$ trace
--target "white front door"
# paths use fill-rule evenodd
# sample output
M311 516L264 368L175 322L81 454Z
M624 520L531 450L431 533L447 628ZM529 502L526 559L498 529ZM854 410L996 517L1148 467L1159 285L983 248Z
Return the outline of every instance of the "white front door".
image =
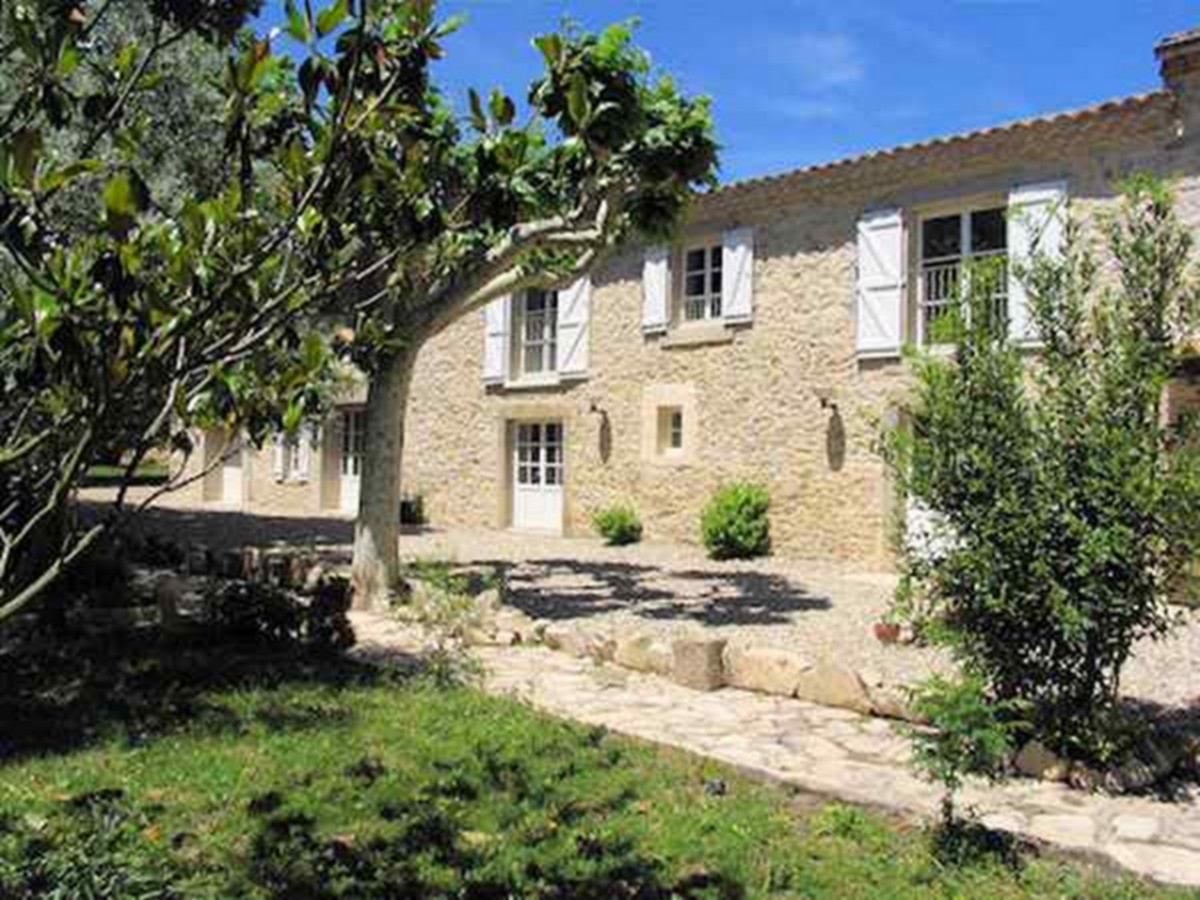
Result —
M563 428L560 422L540 422L536 423L515 423L513 437L513 486L512 519L514 528L561 533L563 520Z
M345 512L356 514L359 508L360 482L365 444L365 413L361 410L347 410L342 413L341 432L342 438L340 480L340 509Z
M243 451L240 439L235 438L231 449L226 450L222 460L221 469L221 498L223 503L235 505L241 505L243 498Z

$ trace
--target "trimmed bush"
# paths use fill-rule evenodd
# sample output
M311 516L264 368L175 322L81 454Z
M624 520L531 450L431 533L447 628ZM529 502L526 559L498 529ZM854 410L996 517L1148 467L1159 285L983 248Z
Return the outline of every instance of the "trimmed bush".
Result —
M593 524L598 533L606 540L607 544L617 546L639 542L642 535L642 525L636 512L631 506L616 505L596 512L593 516Z
M767 554L770 548L769 521L769 494L764 486L749 482L735 482L719 488L703 511L701 525L703 543L713 559L750 558Z

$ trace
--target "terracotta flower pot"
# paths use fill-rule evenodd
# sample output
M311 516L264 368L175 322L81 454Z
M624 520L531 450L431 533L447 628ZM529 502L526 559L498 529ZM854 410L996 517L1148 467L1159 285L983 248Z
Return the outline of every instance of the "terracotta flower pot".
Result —
M900 625L896 623L882 622L878 622L873 625L873 631L876 639L885 644L893 644L899 641L900 635Z

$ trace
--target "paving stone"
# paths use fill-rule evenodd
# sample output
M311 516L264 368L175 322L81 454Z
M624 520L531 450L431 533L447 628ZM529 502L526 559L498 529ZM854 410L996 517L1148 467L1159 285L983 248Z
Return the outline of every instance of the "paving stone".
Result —
M1112 822L1114 837L1122 841L1138 841L1147 842L1153 840L1160 830L1159 822L1156 818L1134 815L1118 815Z
M1097 828L1096 823L1091 817L1084 815L1037 815L1032 818L1029 828L1034 836L1058 845L1077 848L1091 847L1095 841Z
M1200 852L1165 845L1113 843L1104 847L1104 851L1117 863L1131 870L1145 874L1162 881L1174 884L1195 886L1200 883Z

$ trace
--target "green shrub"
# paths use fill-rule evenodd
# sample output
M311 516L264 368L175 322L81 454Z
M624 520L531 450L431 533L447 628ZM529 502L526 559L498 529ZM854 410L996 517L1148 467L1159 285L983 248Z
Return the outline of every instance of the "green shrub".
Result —
M1117 270L1112 286L1099 283L1098 264L1075 223L1069 223L1059 258L1039 257L1019 268L1042 349L1033 369L989 314L1000 273L972 269L954 356L915 356L916 386L910 426L888 437L888 456L907 495L934 515L933 540L910 540L905 550L905 607L922 610L930 622L923 635L949 646L965 670L980 677L990 702L1021 701L1036 737L1062 755L1100 765L1111 765L1121 671L1137 640L1164 635L1172 620L1165 598L1200 546L1200 433L1194 421L1164 422L1163 387L1180 369L1174 335L1191 333L1200 291L1189 271L1192 237L1176 216L1168 190L1140 178L1128 186L1121 213L1105 223L1107 242Z
M609 545L624 545L639 542L642 536L642 525L636 511L630 506L617 505L596 511L593 517L593 523L596 530L606 541Z
M769 521L768 517L769 497L766 487L748 482L735 482L719 488L703 511L701 524L703 543L713 559L750 558L767 554L770 548Z

